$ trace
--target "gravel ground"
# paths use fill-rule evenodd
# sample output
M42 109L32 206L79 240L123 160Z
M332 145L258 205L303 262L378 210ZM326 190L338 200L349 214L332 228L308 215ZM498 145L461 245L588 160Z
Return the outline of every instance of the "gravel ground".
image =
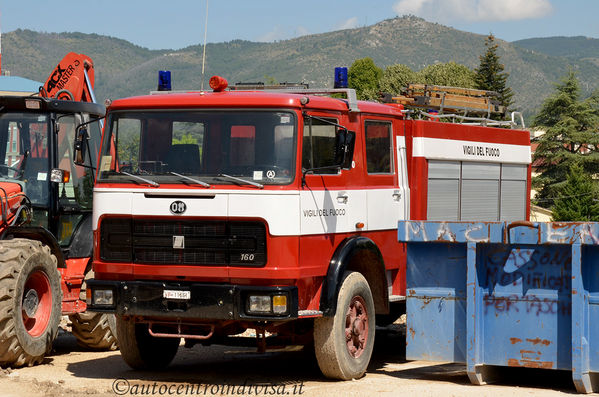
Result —
M492 385L474 386L470 384L463 365L405 360L405 341L402 327L377 328L375 349L369 370L364 378L345 382L331 381L322 378L312 355L298 348L259 354L253 349L217 346L196 346L190 349L181 346L175 360L166 370L158 372L133 371L122 361L119 352L86 352L77 347L74 337L62 331L54 345L54 349L42 365L12 370L0 370L0 396L70 396L89 395L93 396L138 395L262 396L289 395L330 397L335 396L473 396L556 396L576 393L569 372L516 369L501 369L498 383Z

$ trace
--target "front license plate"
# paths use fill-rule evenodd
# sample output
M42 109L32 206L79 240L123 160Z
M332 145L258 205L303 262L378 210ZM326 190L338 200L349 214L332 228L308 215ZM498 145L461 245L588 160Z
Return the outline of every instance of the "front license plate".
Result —
M163 298L169 299L182 300L189 300L191 296L191 295L190 291L182 290L164 290L163 293Z

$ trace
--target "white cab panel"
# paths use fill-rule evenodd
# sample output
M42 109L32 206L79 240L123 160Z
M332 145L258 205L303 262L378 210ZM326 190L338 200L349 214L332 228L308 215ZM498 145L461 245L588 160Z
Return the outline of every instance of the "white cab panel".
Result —
M229 217L262 218L267 221L270 234L278 236L300 235L299 196L296 190L293 195L276 193L270 194L230 194L229 199Z

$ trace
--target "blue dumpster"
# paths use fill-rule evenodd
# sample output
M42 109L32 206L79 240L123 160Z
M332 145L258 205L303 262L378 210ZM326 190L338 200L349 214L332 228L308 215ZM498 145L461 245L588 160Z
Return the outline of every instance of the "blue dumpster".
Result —
M465 363L471 383L482 384L493 380L493 366L504 366L570 370L577 390L583 394L599 390L599 314L599 223L462 222L400 221L398 228L398 241L407 243L407 340L406 355L407 359Z

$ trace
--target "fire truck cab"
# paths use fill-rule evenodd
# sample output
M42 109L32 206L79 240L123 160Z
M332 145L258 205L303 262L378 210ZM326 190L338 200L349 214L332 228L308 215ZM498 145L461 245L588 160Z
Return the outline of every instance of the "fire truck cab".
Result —
M376 315L386 315L405 300L405 247L397 241L397 221L407 219L468 220L520 220L529 218L530 142L528 131L410 119L401 105L357 101L353 90L327 90L347 94L345 99L322 95L323 90L226 90L222 79L212 78L213 92L158 92L151 95L115 100L108 108L93 202L94 254L95 279L87 283L89 309L116 314L119 343L123 359L134 368L166 367L175 355L181 338L187 343L227 343L227 337L255 328L258 348L263 350L272 344L314 344L317 361L325 377L351 379L364 375L373 349Z

